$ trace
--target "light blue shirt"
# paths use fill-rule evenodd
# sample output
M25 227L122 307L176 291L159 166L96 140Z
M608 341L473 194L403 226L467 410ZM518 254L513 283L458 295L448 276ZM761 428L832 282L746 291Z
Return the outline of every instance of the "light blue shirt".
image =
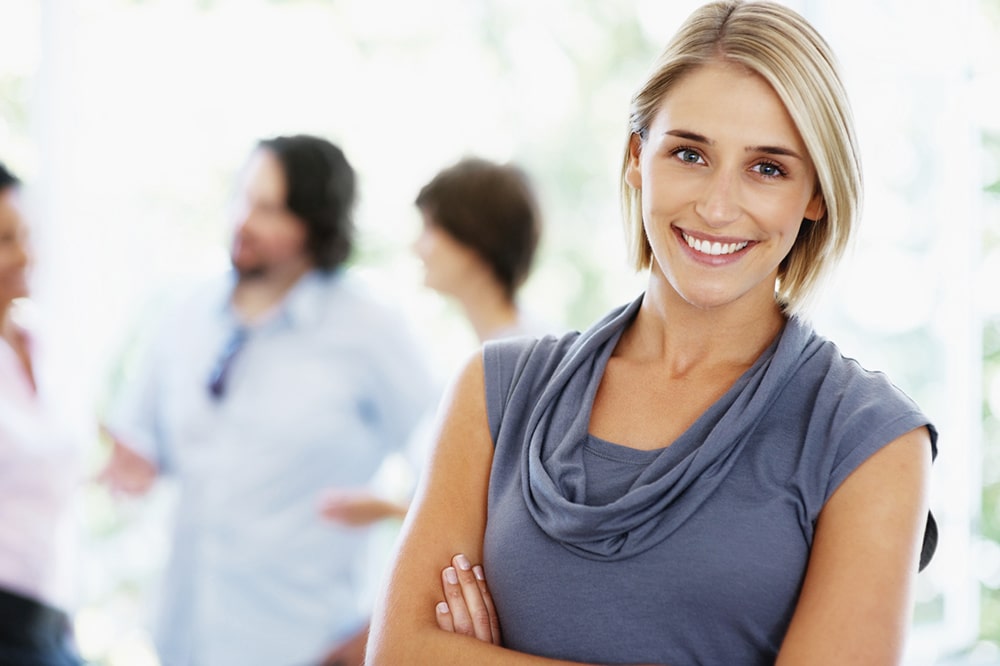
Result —
M312 663L331 645L361 628L369 617L361 589L365 581L367 530L335 526L318 514L318 498L324 488L365 486L388 453L404 448L412 428L430 405L429 375L400 318L381 305L342 272L329 275L315 272L299 280L275 316L252 329L229 369L225 394L214 400L208 389L209 375L238 324L229 303L232 277L201 292L165 321L139 379L132 384L108 425L114 433L177 480L178 496L171 556L165 573L156 638L164 666L225 665L291 666Z

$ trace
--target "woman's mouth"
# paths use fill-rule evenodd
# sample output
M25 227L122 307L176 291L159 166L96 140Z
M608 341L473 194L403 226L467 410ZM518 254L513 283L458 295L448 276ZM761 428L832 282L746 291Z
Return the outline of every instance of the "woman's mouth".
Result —
M749 241L731 242L724 242L699 239L681 231L681 236L688 246L699 253L710 256L714 256L731 255L744 249L749 245Z

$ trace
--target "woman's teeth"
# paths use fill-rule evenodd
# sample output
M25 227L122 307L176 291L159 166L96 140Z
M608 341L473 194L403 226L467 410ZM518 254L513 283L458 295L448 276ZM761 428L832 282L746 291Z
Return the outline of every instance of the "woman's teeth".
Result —
M747 241L736 243L728 243L712 242L705 240L696 239L686 234L681 233L688 246L700 253L716 256L731 254L744 248L750 243Z

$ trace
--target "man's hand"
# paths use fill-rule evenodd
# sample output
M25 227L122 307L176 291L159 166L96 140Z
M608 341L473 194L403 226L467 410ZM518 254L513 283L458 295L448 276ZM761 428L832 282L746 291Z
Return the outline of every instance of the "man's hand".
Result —
M133 496L145 494L152 486L157 476L157 469L152 463L123 444L105 429L105 434L111 439L113 448L110 458L101 472L97 475L96 480L110 488L112 492Z
M387 518L404 518L407 507L379 497L366 489L345 489L333 488L325 491L320 497L319 510L324 517L332 522L354 527L365 526Z

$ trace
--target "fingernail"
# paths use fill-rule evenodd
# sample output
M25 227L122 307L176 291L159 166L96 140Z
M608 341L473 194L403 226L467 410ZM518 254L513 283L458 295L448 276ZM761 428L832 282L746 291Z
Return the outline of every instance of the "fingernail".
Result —
M458 554L455 559L458 565L463 571L467 571L471 568L471 564L467 558L464 554Z
M444 570L445 577L448 583L453 584L457 584L458 580L457 573L453 567L449 567Z
M477 564L473 569L474 576L478 580L484 580L484 573L482 567Z
M442 614L447 614L450 612L448 606L446 602L439 602L436 606L437 613Z

